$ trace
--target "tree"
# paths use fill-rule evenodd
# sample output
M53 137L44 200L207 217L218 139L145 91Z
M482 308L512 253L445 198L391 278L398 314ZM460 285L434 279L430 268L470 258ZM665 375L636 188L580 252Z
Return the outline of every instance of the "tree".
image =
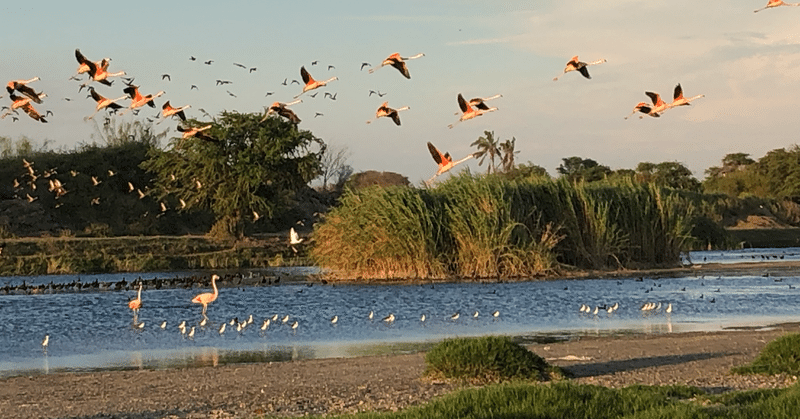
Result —
M500 155L500 150L498 145L498 141L494 137L494 133L489 131L484 131L484 136L480 137L469 146L473 147L477 147L479 151L475 153L475 158L479 160L478 164L482 165L486 157L488 156L490 160L490 164L487 169L487 173L492 173L494 166L494 161L496 157Z
M309 131L299 130L292 124L277 117L269 117L263 123L261 114L242 114L235 112L222 112L202 138L172 139L168 150L153 149L143 167L156 175L155 183L161 197L169 202L171 208L202 208L211 210L217 218L211 234L222 236L242 237L245 221L257 219L254 212L261 216L272 216L279 210L287 207L295 193L321 173L321 159L325 150L324 143ZM197 120L186 121L186 126L200 126Z
M768 189L767 194L773 197L779 197L800 196L800 148L796 145L787 150L783 148L770 151L757 162L755 169L758 174L762 176Z
M604 179L607 175L611 173L611 169L607 166L604 166L591 159L584 159L580 157L575 156L562 159L563 163L557 168L557 172L571 181L575 181L582 180L588 182Z
M641 162L637 165L635 177L638 181L648 183L652 182L660 186L664 186L678 189L682 189L694 191L699 191L701 186L700 182L695 178L690 170L682 164L677 162L664 162L656 164L649 162Z
M332 182L334 186L341 186L353 172L353 168L346 163L351 154L347 147L328 147L322 157L321 162L321 171L320 176L322 183L322 191L328 190L328 183Z
M509 170L504 172L504 176L508 179L513 180L542 177L546 178L550 177L546 169L531 162L516 165Z
M517 151L515 151L515 146L516 140L513 136L511 140L507 140L499 144L499 150L502 154L501 165L502 163L502 170L505 172L509 172L514 168L515 164L515 154L520 153Z

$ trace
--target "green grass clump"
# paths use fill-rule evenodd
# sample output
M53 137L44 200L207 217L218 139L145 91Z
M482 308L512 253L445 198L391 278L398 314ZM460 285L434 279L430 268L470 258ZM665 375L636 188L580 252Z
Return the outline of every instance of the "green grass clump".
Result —
M476 338L458 338L445 340L433 348L426 356L426 375L467 381L473 383L484 383L514 380L528 380L541 381L550 378L553 370L545 360L520 345L513 342L509 337L487 336Z
M740 374L769 374L767 375L781 374L800 375L800 334L796 333L786 335L778 338L767 344L756 359L748 365L733 368L732 372Z

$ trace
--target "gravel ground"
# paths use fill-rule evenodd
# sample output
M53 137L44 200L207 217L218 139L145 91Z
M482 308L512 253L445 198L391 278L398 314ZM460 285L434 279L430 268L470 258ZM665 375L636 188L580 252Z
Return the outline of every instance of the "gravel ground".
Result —
M72 374L68 373L16 377L0 380L0 418L248 418L264 413L291 416L310 414L331 414L364 410L392 411L419 404L456 389L453 385L420 379L424 366L424 354L398 355L256 364L241 364L185 369L118 371ZM715 393L743 389L784 387L795 382L797 377L736 376L729 374L730 368L751 361L767 342L786 333L800 331L799 325L792 324L766 329L704 333L588 338L560 343L530 345L530 350L573 373L575 382L615 387L631 385L689 384Z

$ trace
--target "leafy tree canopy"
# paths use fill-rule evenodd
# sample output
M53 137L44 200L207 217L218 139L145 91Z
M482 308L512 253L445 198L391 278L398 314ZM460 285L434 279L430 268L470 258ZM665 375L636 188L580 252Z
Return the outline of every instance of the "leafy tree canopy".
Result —
M297 129L295 125L276 117L269 117L261 123L262 115L223 112L201 136L171 139L168 150L153 149L143 167L156 175L155 186L172 207L199 208L211 210L217 216L212 235L242 237L246 220L253 222L262 216L270 216L287 207L296 192L320 174L325 145L309 131ZM187 126L199 127L203 124L195 120L186 121Z
M604 166L592 159L586 159L576 156L561 159L564 162L557 168L557 172L571 181L575 181L582 180L588 182L596 181L603 179L612 172L608 166Z

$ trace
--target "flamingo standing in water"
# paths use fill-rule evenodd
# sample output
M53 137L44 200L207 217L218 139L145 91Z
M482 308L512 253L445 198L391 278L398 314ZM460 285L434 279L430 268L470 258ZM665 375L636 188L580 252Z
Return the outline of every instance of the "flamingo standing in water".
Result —
M691 101L705 96L702 94L687 98L684 97L682 88L680 84L677 84L674 90L673 98L673 102L668 105L669 108L680 106L689 106Z
M800 6L800 3L787 3L781 0L769 0L767 5L765 7L755 10L754 9L754 13L771 8L782 6Z
M21 93L40 105L42 103L41 98L44 97L41 93L37 93L30 87L26 84L41 80L38 76L28 80L14 80L7 83L6 89L9 94L13 94L15 90Z
M397 69L405 78L410 79L410 74L405 61L410 60L416 59L424 56L426 54L422 53L409 57L403 57L398 53L393 53L383 61L379 67L369 70L370 74L377 70L387 65L390 65Z
M129 301L128 303L128 307L133 311L135 317L137 315L139 310L142 306L142 301L141 297L143 286L142 282L141 281L138 290L137 298Z
M601 64L607 62L606 58L587 63L579 61L578 56L574 56L566 65L564 70L564 74L573 71L577 71L587 79L592 79L588 71L587 67L593 65ZM552 81L557 81L559 77L555 77Z
M156 108L154 101L155 98L159 97L165 93L164 91L160 91L154 95L150 94L143 96L139 93L138 86L132 85L127 85L129 86L122 90L129 95L132 101L128 108L119 113L120 115L124 114L126 111L131 110L147 105L153 108Z
M452 158L449 153L441 153L432 143L428 142L427 145L430 152L434 160L438 165L437 173L425 183L430 185L436 177L450 170L457 165L476 156L474 154L470 154L462 159L457 161L453 162Z
M270 114L275 113L287 119L291 122L296 125L300 123L301 121L293 111L287 107L298 103L302 103L302 99L299 99L288 103L275 102L267 108L266 112L264 116L259 122L263 122L267 119Z
M218 296L218 289L215 282L219 278L218 275L214 274L211 279L213 289L213 293L203 293L196 296L190 301L193 303L202 304L203 306L202 314L205 316L207 309L207 305L216 300Z
M453 128L456 123L471 119L482 115L486 113L491 112L498 110L498 108L494 107L489 108L484 105L486 109L478 108L472 108L469 103L468 103L459 92L458 97L458 103L460 108L462 112L461 116L457 122L453 124L448 125L448 128Z
M338 80L338 77L331 77L330 79L323 81L318 81L314 79L306 69L302 65L301 70L301 76L305 85L302 92L298 95L294 97L296 99L304 93L308 91L316 89L324 86L328 83L334 80Z
M105 108L110 108L115 111L123 107L115 102L128 98L128 94L115 99L109 99L104 97L95 91L94 87L89 87L89 89L91 96L97 103L96 107L96 111L91 115L83 119L88 120L93 118L99 111Z
M177 108L172 107L168 100L162 107L162 119L158 122L161 123L166 119L172 116L178 116L182 121L186 121L186 117L183 111L191 107L191 105L187 105Z
M411 108L407 106L395 109L388 107L388 102L384 102L377 110L375 120L381 117L390 117L397 126L401 126L401 122L398 113L405 110L409 110ZM365 123L369 124L374 120L370 120Z

